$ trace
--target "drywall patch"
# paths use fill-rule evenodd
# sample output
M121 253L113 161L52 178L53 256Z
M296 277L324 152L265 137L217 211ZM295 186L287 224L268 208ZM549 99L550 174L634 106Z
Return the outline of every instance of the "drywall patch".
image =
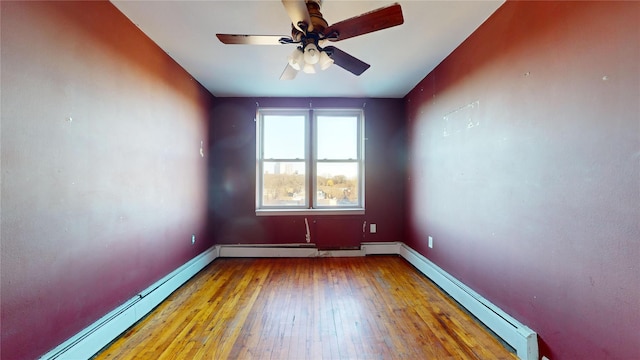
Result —
M479 100L475 101L450 112L443 116L444 126L443 137L452 136L476 127L480 125L478 113L479 107Z

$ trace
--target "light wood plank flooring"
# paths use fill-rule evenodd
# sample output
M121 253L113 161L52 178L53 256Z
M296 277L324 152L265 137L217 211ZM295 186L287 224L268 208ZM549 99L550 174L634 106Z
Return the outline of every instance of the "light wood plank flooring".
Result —
M427 279L403 259L395 256L370 256L357 258L218 259L173 294L148 316L96 356L95 359L482 359L517 359L514 355Z

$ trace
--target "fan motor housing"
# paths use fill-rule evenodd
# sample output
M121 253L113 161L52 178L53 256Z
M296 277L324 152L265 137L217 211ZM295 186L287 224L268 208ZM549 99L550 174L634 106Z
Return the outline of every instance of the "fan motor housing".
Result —
M328 26L328 22L324 19L320 10L322 0L307 0L306 4L312 25L312 29L311 33L318 35L317 37L321 38L324 31ZM294 41L302 41L306 37L305 33L299 30L292 24L292 37Z

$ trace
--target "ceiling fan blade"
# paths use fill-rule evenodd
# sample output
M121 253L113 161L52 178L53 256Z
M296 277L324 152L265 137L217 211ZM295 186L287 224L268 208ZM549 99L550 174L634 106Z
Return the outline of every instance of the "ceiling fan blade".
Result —
M401 6L397 3L381 8L341 21L330 26L324 30L324 35L333 41L338 41L365 34L384 29L403 24L404 20L402 13ZM337 33L337 38L333 38L335 33Z
M282 0L283 5L289 16L291 20L293 25L299 30L303 32L309 31L313 31L313 26L311 20L307 7L305 0ZM305 23L308 29L304 29L298 24L301 22Z
M347 53L336 48L332 46L328 46L324 48L324 49L330 57L334 60L334 64L341 67L357 76L361 75L365 71L370 67L370 65L352 56Z
M280 77L280 80L293 80L296 76L298 72L297 70L296 70L288 64L287 65L284 70Z
M216 36L222 43L227 44L235 44L258 45L280 45L284 43L288 43L292 42L291 38L286 36L266 35L253 35L231 34L216 34ZM282 42L281 39L285 39Z

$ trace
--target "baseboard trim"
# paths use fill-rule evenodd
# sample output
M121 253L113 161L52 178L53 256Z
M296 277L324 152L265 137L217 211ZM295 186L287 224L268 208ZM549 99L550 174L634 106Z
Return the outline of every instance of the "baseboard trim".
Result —
M320 250L316 248L314 244L303 243L299 244L253 245L249 244L219 245L220 257L268 257L272 258L293 257L350 257L365 256L366 254L362 249L350 250Z
M54 349L43 355L40 359L52 360L65 359L73 360L90 358L150 312L178 288L219 256L219 249L215 245L194 258L101 318Z
M236 245L218 245L220 253L220 257L270 257L274 258L287 257L312 257L317 256L318 249L315 246L311 247L306 243L304 244L288 244L267 246L263 245L240 244Z

